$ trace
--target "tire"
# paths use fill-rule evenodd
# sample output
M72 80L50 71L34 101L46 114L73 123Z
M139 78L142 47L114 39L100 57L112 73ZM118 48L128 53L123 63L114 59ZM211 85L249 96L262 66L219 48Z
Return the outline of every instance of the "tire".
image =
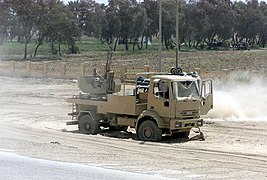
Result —
M150 120L145 120L147 121L142 122L139 127L137 131L138 136L139 140L148 141L152 141L156 142L161 140L162 136L162 130L159 128L158 127L156 123Z
M176 74L176 68L171 68L171 72L170 70L171 74Z
M86 114L84 115L83 115L79 118L78 123L78 127L80 132L84 134L97 134L99 131L99 123L98 121L93 119L90 115Z
M172 68L170 72L172 73L170 74L177 75L182 75L183 73L182 69L178 67L176 68Z

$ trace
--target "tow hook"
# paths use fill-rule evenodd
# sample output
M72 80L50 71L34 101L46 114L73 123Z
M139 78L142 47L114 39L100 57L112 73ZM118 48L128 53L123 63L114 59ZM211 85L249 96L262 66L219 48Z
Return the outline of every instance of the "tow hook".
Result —
M201 132L200 127L196 127L199 129L196 131L193 130L195 134L196 133L200 133L190 138L189 140L196 140L205 141L205 138L203 132Z

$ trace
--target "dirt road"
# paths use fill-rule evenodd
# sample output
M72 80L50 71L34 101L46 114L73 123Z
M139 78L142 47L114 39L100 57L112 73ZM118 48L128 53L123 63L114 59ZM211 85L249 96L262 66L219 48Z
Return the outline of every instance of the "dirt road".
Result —
M134 133L112 132L104 131L99 134L94 136L79 134L76 126L66 126L65 123L70 118L66 115L70 111L71 106L65 102L65 98L78 93L76 83L68 80L40 79L35 79L27 78L21 79L4 77L0 77L0 113L1 117L0 124L0 149L8 149L22 155L37 158L68 162L73 162L119 170L147 174L153 174L176 179L267 179L267 121L254 119L250 121L245 121L219 120L214 118L206 118L204 126L202 129L207 140L203 141L180 139L173 139L170 137L164 137L162 142L158 143L148 142L143 142L136 140ZM194 131L190 136L194 136Z

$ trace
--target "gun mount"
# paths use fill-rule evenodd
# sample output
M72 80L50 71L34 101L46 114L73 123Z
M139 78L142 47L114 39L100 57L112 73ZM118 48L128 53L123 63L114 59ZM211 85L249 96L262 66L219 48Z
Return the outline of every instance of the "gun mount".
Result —
M93 74L94 75L83 76L79 77L78 82L78 86L80 90L84 93L88 94L91 96L102 96L113 93L120 92L121 88L121 80L119 79L114 79L114 72L112 71L108 71L106 74L106 78L99 74L95 68Z

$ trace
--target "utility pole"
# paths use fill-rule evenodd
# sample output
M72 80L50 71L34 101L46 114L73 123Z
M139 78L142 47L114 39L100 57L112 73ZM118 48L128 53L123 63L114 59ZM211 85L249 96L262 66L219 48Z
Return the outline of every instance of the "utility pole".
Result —
M179 52L179 1L181 0L176 0L176 68L178 68Z
M161 65L162 67L161 62L161 58L162 42L162 0L159 0L159 39L158 54L158 71L161 72L162 70Z

